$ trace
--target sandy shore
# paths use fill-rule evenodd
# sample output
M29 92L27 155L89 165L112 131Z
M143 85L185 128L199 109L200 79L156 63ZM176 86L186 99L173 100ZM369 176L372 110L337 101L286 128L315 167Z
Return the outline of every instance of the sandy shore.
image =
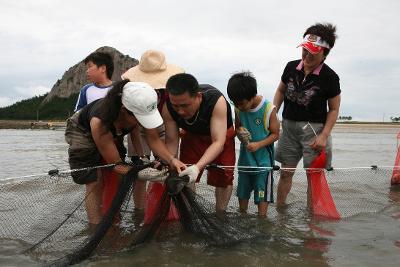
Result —
M24 120L0 120L0 129L52 129L66 126L66 122L64 121L44 121Z
M388 122L388 123L368 122L361 122L343 123L339 122L335 124L335 128L399 128L400 130L400 123L394 123Z

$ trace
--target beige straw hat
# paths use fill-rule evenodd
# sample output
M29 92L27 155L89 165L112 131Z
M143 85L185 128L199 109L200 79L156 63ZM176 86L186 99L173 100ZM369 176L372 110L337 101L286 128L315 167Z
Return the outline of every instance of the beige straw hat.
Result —
M155 89L165 88L167 80L172 76L179 73L183 73L185 71L183 69L177 66L170 64L166 64L165 56L162 52L154 50L148 50L142 55L138 65L129 69L122 75L122 79L127 79L132 82L145 82L151 85Z

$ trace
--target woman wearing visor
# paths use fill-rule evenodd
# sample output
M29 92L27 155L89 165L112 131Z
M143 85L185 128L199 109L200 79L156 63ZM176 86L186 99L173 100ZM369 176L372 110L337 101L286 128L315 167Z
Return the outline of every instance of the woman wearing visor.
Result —
M306 169L314 159L318 156L321 151L325 150L327 155L326 168L330 168L332 155L331 131L336 121L339 111L341 90L338 75L324 62L335 43L336 37L336 27L331 24L323 24L317 23L306 30L303 36L303 42L298 46L303 48L301 59L287 63L274 97L274 103L279 111L283 102L282 123L282 130L276 151L276 160L281 163L281 168L295 168L303 157L303 165ZM294 172L282 170L277 192L277 207L285 206L287 196L291 189Z

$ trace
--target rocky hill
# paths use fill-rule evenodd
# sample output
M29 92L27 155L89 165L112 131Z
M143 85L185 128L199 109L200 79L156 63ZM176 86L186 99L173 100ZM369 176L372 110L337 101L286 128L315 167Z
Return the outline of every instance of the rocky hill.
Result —
M20 101L8 107L0 108L0 119L7 120L64 120L70 116L73 112L80 88L89 82L86 77L86 67L83 61L87 55L84 55L81 61L68 69L63 75L53 86L50 92L41 96L36 96L32 98ZM120 77L122 73L133 66L138 65L138 60L132 58L127 55L124 55L114 48L105 46L98 49L96 51L106 52L112 55L114 62L114 72L111 80L117 81L121 79Z
M63 74L62 78L58 80L53 86L51 90L48 94L43 101L41 105L43 105L51 101L54 97L63 98L68 98L72 95L77 94L82 87L89 82L86 76L86 67L83 61L86 56L82 60L70 68ZM123 54L114 48L106 46L97 49L96 51L105 52L111 54L114 60L114 72L112 78L113 81L117 81L121 79L121 75L128 69L138 64L138 60L127 55Z

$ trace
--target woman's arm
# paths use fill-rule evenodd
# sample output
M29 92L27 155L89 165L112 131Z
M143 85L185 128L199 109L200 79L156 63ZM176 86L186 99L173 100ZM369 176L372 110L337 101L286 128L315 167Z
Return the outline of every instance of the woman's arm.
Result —
M324 127L322 131L315 139L311 145L312 148L316 150L321 150L325 148L327 140L336 122L339 112L341 97L340 95L335 96L335 97L328 99L328 105L329 111L328 109L327 118Z
M104 126L99 118L93 117L90 122L90 125L93 139L102 157L106 162L108 164L112 164L122 162L117 148L114 142L114 139L111 132ZM114 169L117 173L122 174L126 174L130 169L130 167L125 165L117 165Z
M279 112L279 110L284 100L284 95L287 87L286 86L281 80L276 90L275 97L274 95L273 103L276 107L276 111Z

